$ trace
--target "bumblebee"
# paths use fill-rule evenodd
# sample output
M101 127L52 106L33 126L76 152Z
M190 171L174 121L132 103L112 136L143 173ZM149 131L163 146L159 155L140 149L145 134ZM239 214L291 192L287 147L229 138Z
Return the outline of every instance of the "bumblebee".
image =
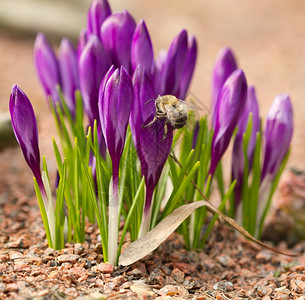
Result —
M159 95L155 100L155 104L156 110L155 116L151 122L142 127L148 127L152 125L158 119L163 120L165 119L163 139L165 139L167 135L168 131L167 125L169 122L173 129L178 129L183 127L187 123L188 117L188 109L194 109L191 104L185 101L179 99L172 95L167 95L161 96ZM153 100L151 98L147 103Z

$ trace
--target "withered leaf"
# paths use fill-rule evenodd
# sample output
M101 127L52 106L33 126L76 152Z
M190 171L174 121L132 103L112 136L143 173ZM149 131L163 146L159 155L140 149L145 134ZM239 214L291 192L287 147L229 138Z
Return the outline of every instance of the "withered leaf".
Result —
M246 237L257 244L274 252L285 255L292 256L297 256L297 254L282 250L276 249L256 239L232 219L220 212L216 207L206 200L199 201L184 205L176 209L159 223L156 227L149 232L142 238L138 239L126 247L126 248L119 257L119 265L126 266L131 264L141 259L153 251L173 233L184 220L196 209L205 205L210 212L219 214L227 223Z

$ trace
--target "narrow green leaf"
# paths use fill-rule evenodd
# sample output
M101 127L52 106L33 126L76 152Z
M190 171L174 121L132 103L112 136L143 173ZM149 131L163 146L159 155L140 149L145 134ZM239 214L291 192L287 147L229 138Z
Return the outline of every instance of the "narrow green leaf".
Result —
M47 215L45 208L44 202L36 179L34 176L34 185L36 194L38 201L43 222L45 229L46 235L48 242L48 246L51 248L53 248L53 246L50 232L48 220Z

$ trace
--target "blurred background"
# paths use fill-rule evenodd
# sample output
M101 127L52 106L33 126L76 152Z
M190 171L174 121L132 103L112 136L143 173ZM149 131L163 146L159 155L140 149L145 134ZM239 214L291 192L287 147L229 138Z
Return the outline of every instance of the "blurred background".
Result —
M295 128L289 165L305 170L305 90L305 0L275 0L263 1L241 0L194 0L190 1L174 0L156 0L152 1L130 0L108 0L113 11L128 9L138 23L141 18L145 20L153 42L155 55L163 48L167 48L174 37L184 28L197 37L199 46L198 60L190 91L206 106L210 106L210 92L212 68L218 51L225 46L232 47L239 64L246 74L248 83L255 86L260 106L260 112L264 121L268 109L275 96L280 93L288 93L292 99L294 111ZM0 111L7 111L9 95L13 84L18 84L27 94L32 102L39 119L40 139L44 153L48 153L51 146L50 127L54 124L36 77L32 57L32 50L35 37L38 31L44 31L56 49L62 37L67 36L76 43L79 31L85 27L87 10L91 0L1 0L0 11Z

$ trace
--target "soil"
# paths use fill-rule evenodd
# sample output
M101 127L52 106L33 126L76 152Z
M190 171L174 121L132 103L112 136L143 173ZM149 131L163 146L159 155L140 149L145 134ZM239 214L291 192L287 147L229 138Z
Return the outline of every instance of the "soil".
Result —
M219 223L212 232L205 248L200 251L185 251L180 235L174 234L152 254L126 268L115 268L102 262L101 246L98 240L98 230L95 225L86 224L87 240L84 244L67 244L63 250L58 251L48 248L33 185L31 172L25 164L19 148L8 148L0 153L0 299L192 299L305 299L305 242L299 242L290 249L299 255L296 259L272 253L252 244L223 223ZM287 4L281 0L274 0L255 6L248 1L237 1L238 5L232 7L224 0L218 3L211 1L195 1L193 6L169 1L160 12L160 5L147 4L143 9L134 1L127 1L127 7L135 16L138 21L142 16L146 19L157 50L166 46L182 27L186 27L198 37L201 46L198 63L192 90L203 102L208 102L211 69L218 49L225 45L233 46L250 82L258 86L261 108L263 117L275 94L282 92L291 92L295 113L295 136L289 166L297 165L304 170L305 166L303 151L305 147L303 97L305 91L304 78L305 71L304 60L304 2L295 0ZM51 136L56 134L51 116L36 78L32 61L33 37L15 34L0 29L0 111L6 111L11 86L16 83L27 93L38 116L41 153L47 156L50 173L55 174L56 168L51 146ZM276 246L286 250L289 242L286 234L284 241ZM276 222L278 214L273 213L270 222ZM156 8L160 14L160 19L153 18ZM168 30L159 30L161 21ZM288 189L288 196L293 193ZM305 190L304 184L300 190Z

